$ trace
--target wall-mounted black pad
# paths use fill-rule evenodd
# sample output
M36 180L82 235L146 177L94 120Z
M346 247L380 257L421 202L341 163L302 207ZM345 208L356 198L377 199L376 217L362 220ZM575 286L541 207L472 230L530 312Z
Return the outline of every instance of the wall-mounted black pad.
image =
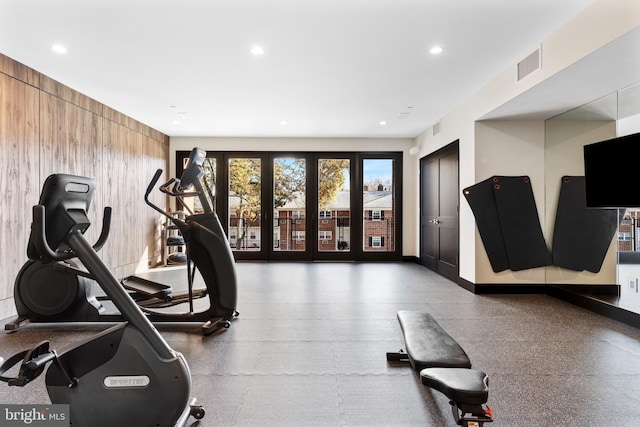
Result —
M462 190L473 211L480 234L494 272L510 269L514 271L550 265L552 262L551 255L546 245L540 224L534 197L529 177L525 176L510 177L506 176L495 176Z
M564 176L561 181L561 185L553 237L553 263L557 266L576 271L581 271L585 270L596 273L600 270L608 249L615 234L619 220L616 209L586 209L585 204L585 176Z
M541 227L529 176L508 177L502 176L494 176L494 193L506 251L509 261L510 270L520 270L550 265L552 261L550 252L546 245Z
M504 242L493 191L493 179L489 178L463 190L463 194L470 206L474 215L480 236L489 259L492 268L495 273L509 269L509 263L505 249Z

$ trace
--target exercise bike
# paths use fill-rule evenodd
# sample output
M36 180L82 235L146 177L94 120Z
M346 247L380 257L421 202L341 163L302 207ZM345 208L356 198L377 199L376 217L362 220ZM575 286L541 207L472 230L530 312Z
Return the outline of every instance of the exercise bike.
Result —
M122 279L121 284L140 306L151 322L194 322L202 324L201 331L205 336L230 326L230 322L237 317L237 280L234 258L224 232L210 200L211 191L204 179L203 165L207 153L199 148L193 148L188 163L180 179L172 178L160 187L160 191L182 201L186 197L197 197L205 213L188 215L184 220L177 219L151 202L148 197L162 175L162 169L157 170L146 191L144 198L147 204L173 222L184 238L187 256L187 292L177 293L169 286L136 276L130 276ZM93 274L71 259L47 262L32 258L20 269L14 285L14 298L18 315L15 319L5 324L5 330L14 331L30 323L95 322L117 322L122 320L121 313L113 309L108 299L95 295L92 288ZM200 273L206 288L193 290L196 270ZM208 306L197 311L193 301L199 298L208 298ZM99 251L108 236L101 236L94 248ZM175 306L188 305L183 311L177 311ZM54 281L58 284L54 289L49 285Z
M27 252L30 260L46 263L58 262L77 257L118 309L125 322L115 325L59 355L50 349L47 341L7 359L0 367L0 379L14 386L24 386L39 376L51 361L44 379L52 404L69 404L71 426L157 426L186 425L189 417L202 418L205 411L190 398L191 378L188 366L183 356L171 348L96 253L95 248L103 245L109 232L111 209L105 207L102 233L93 248L83 235L90 225L87 215L95 185L94 179L69 175L59 174L49 176L44 184L39 203L33 209L33 219ZM20 368L17 377L5 377L5 373L20 362ZM55 288L55 282L50 283L51 288Z

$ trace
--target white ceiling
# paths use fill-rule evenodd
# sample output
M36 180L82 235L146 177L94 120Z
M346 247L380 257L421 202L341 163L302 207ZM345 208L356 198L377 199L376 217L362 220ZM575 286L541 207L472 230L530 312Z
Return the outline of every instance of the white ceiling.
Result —
M111 0L0 0L0 52L170 136L416 137L489 80L533 50L540 42L587 6L590 0ZM50 47L59 42L68 48L66 55L53 52ZM249 50L258 43L265 49L263 56L253 56ZM441 45L445 51L438 55L429 54L430 47Z

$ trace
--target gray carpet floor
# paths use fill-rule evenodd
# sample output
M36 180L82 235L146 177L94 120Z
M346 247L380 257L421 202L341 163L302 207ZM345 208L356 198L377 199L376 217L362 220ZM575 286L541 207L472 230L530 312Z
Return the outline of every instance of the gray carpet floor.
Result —
M636 426L640 417L640 330L544 295L474 295L426 269L411 263L238 263L240 317L226 331L207 337L200 336L198 325L158 327L171 346L185 355L192 373L192 393L204 406L207 414L198 426L455 426L447 397L421 386L419 378L408 365L386 362L385 353L403 348L403 339L396 317L397 310L427 310L467 352L475 368L485 371L490 377L489 403L495 415L494 426ZM47 338L60 353L106 325L70 325L53 329L50 325L31 325L12 334L0 334L0 355L5 357ZM42 377L23 388L0 386L0 403L49 403Z

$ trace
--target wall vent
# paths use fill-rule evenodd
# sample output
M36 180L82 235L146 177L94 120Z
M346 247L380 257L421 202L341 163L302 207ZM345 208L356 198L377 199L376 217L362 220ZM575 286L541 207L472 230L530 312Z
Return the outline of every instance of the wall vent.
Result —
M517 63L517 81L520 81L541 67L541 61L540 48L538 48L521 61Z
M440 121L439 121L435 123L432 128L433 130L433 136L436 136L439 132L440 134Z

